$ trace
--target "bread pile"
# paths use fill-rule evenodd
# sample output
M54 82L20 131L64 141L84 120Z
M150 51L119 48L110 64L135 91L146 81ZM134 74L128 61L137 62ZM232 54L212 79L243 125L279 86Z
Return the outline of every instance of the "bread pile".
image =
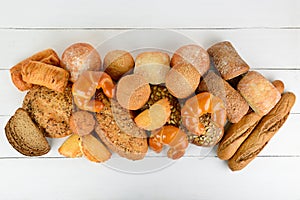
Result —
M59 153L70 158L85 156L89 160L95 162L104 162L110 159L112 152L131 160L139 160L144 158L149 148L157 153L161 152L165 145L169 147L167 155L170 159L178 159L184 155L189 144L205 147L211 147L219 144L217 154L220 159L227 160L230 170L240 170L256 157L286 120L295 101L295 95L290 92L284 93L284 85L279 79L272 83L261 74L255 71L249 71L250 67L239 55L231 43L227 41L214 44L207 51L198 45L188 45L180 47L171 56L164 52L142 52L134 58L128 51L116 50L108 52L102 65L101 57L95 48L87 43L74 43L63 52L61 60L53 49L48 49L35 54L19 63L10 70L13 83L21 91L28 91L22 106L9 121L5 128L7 139L16 150L27 156L40 156L49 152L50 147L45 137L55 138L69 136L59 149Z

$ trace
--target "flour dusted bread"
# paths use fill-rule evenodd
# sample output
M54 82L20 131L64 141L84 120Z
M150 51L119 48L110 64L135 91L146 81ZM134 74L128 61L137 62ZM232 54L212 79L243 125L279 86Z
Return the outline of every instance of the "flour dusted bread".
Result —
M69 123L73 107L72 100L71 86L69 84L66 89L63 93L54 91L42 86L36 86L27 93L23 101L23 108L28 112L31 117L37 124L41 128L45 131L45 136L50 137L57 138L66 136L71 134Z
M279 100L281 96L280 92L279 92L273 84L267 80L264 76L259 73L255 71L250 71L242 78L238 84L237 88L241 94L245 99L253 110L258 114L262 116L266 115L276 104Z
M208 50L209 55L211 56L215 65L215 66L220 73L222 77L226 80L232 79L242 74L246 73L249 69L250 68L246 62L241 58L231 43L227 41L225 41L212 45Z
M27 112L23 108L19 108L6 124L5 129L6 136L9 142L12 146L14 148L19 152L24 155L29 156L40 156L45 154L50 151L50 146L45 138L43 133L32 120Z
M65 70L61 68L51 65L36 61L31 61L24 65L23 64L22 71L22 77L25 82L38 85L44 86L55 91L61 92L65 92L64 91L68 83L69 75L69 73Z
M129 111L121 106L115 99L109 99L100 91L96 94L96 98L100 100L105 104L104 108L100 112L96 114L96 118L98 123L95 128L96 133L98 134L100 138L107 147L121 156L131 160L139 160L144 158L146 154L148 149L147 138L145 131L141 129L136 126Z

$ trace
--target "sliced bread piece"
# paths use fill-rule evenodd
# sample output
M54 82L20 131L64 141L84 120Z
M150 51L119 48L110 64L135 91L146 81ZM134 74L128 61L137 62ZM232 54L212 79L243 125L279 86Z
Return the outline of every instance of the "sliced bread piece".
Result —
M45 137L44 138L44 134L32 120L29 115L27 111L21 108L19 108L6 124L5 129L6 136L9 142L12 146L14 148L19 152L24 155L29 156L38 156L46 154L50 151L50 146Z
M94 162L104 162L110 159L111 155L110 151L104 146L104 144L91 134L87 135L85 135L81 137L81 141L80 144L81 150L86 158L91 161Z

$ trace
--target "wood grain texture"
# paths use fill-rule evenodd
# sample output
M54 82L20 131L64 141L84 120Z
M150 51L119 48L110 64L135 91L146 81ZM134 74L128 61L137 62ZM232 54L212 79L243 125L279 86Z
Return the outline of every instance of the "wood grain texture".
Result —
M300 74L300 0L256 0L248 1L230 0L226 1L218 0L189 0L185 1L173 0L159 1L116 0L112 1L96 0L86 1L82 0L72 1L47 0L42 2L37 0L24 1L12 0L0 2L0 52L1 56L0 73L0 193L1 199L139 199L277 199L291 199L300 200L299 190L300 186L300 156L299 139L300 104L298 98L288 120L257 158L242 171L233 173L228 168L225 162L217 159L215 149L204 149L194 146L190 147L185 157L166 168L153 173L136 175L123 173L111 169L106 165L92 163L83 158L73 159L62 158L56 151L65 139L49 139L52 149L46 156L32 158L27 158L17 153L9 144L5 137L4 127L10 116L21 104L25 94L18 91L11 83L8 69L21 60L42 49L54 48L60 56L65 48L75 42L88 42L96 46L121 33L138 28L142 30L152 30L152 28L171 28L206 48L219 41L230 40L252 69L257 70L271 80L279 79L285 82L286 90L292 91L300 98L299 78ZM146 163L150 165L167 160L164 154L149 153L146 158ZM111 163L117 163L122 159L114 155ZM136 163L130 163L125 166L130 167Z

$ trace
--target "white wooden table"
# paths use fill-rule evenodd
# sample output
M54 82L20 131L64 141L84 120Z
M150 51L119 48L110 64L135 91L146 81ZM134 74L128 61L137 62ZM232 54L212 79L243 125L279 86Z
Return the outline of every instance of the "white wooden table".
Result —
M250 65L271 80L280 79L285 81L287 91L293 91L300 99L300 1L294 0L270 1L251 0L246 2L236 0L182 1L162 0L140 1L135 0L97 1L67 1L51 0L45 1L31 0L21 1L1 1L0 10L0 128L0 199L195 199L300 199L300 122L300 104L297 100L289 119L256 159L242 171L233 173L228 169L227 164L216 157L215 151L211 151L206 158L198 157L194 146L186 156L167 168L150 173L136 175L115 171L101 164L91 163L84 159L67 159L59 156L57 149L63 140L50 140L52 149L45 157L29 158L18 154L7 142L4 132L4 127L9 118L21 104L25 93L21 93L12 85L8 69L22 59L40 50L50 47L54 48L60 55L68 45L81 41L96 45L128 29L169 28L188 36L206 48L218 41L229 40L236 46L240 54ZM154 162L168 158L161 156L149 158Z

